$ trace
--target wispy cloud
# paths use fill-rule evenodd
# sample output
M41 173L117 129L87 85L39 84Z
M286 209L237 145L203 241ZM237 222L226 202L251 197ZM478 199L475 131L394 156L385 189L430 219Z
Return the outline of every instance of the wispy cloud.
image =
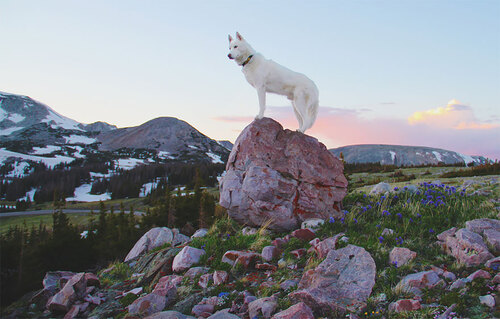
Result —
M363 111L356 109L348 109L325 107L320 107L318 117L313 127L306 133L316 137L329 147L358 144L394 144L428 146L452 150L471 155L481 155L500 160L500 148L496 142L500 133L499 123L483 123L476 121L471 107L466 106L455 108L444 113L453 115L450 119L441 115L441 125L434 115L425 114L418 120L413 120L410 125L410 119L379 118L375 119L368 119L363 117ZM298 125L291 107L270 107L266 115L278 120L285 128L296 129ZM469 119L465 119L462 115L457 117L453 114L464 112L468 114Z
M423 124L430 126L460 130L477 130L490 129L500 126L497 124L478 121L471 107L463 104L453 98L445 107L439 107L424 111L414 113L408 118L408 122L410 125Z

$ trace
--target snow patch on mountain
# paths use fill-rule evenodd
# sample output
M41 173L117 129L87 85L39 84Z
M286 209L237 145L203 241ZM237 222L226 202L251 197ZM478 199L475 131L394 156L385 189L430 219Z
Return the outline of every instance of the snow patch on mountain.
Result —
M471 162L476 162L476 160L471 156L459 153L457 153L459 157L460 156L463 159L466 164L473 163Z
M101 194L97 195L91 194L90 193L92 186L91 184L83 184L75 189L73 197L66 198L66 201L75 201L86 202L103 201L111 199L111 195L108 193Z
M215 164L218 163L222 163L222 164L224 163L221 158L222 157L218 155L210 152L206 152L205 154L213 161L211 162Z
M32 154L39 155L49 154L61 150L61 147L59 146L52 145L48 145L44 147L33 147L33 151Z
M115 163L115 167L118 169L130 170L136 167L136 166L145 164L145 161L141 159L131 158L127 158L129 159L118 159L114 161Z
M389 151L389 152L391 156L392 161L394 162L396 155L397 154L393 151Z
M15 152L9 151L4 148L0 148L0 165L2 165L7 159L12 158L19 158L24 160L28 160L36 162L43 162L46 166L51 168L61 163L68 163L73 162L74 158L66 156L57 155L54 157L46 157L31 155Z
M91 144L96 142L96 139L87 137L88 136L76 135L69 135L71 136L66 136L64 137L66 141L67 144Z
M40 122L44 122L49 124L53 128L58 128L58 127L70 130L85 131L79 127L80 122L79 124L78 122L71 119L65 117L59 114L53 110L49 107L42 103L39 103L43 105L48 108L49 114Z
M442 154L436 151L432 151L432 152L435 156L438 162L442 162L443 161L442 156Z
M20 130L24 128L25 127L11 127L9 128L8 128L0 130L0 135L5 135L3 136L9 135L14 132Z

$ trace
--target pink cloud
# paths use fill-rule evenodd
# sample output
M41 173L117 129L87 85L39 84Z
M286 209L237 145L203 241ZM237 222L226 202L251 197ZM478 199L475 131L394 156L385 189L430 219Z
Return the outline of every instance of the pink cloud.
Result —
M250 122L254 120L254 118L249 116L245 117L246 116L218 116L220 117L216 117L212 118L213 120L223 122Z
M500 125L494 124L487 128L483 126L479 129L472 126L468 127L454 127L449 125L441 126L423 121L411 124L405 119L393 119L389 118L365 119L360 111L326 107L320 107L317 119L313 127L306 133L317 138L330 148L347 145L360 144L391 144L425 146L447 149L470 155L481 155L500 160L500 149L498 145L498 136L500 136ZM295 130L298 126L291 107L269 107L267 115L279 121L284 127ZM469 121L468 123L477 123Z

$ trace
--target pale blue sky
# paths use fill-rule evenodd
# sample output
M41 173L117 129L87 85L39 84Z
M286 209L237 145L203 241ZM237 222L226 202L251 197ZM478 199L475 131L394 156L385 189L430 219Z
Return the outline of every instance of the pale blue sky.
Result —
M492 133L496 134L500 116L500 1L211 1L46 1L0 0L0 91L28 95L47 104L60 113L81 122L106 121L120 127L137 125L159 116L175 116L188 122L210 137L234 140L240 131L249 121L234 121L238 117L253 117L259 110L255 91L245 80L240 67L228 59L227 34L239 31L256 49L267 57L313 79L319 88L321 105L355 111L363 121L392 120L404 121L415 112L445 107L449 100L456 99L469 107L476 123L493 125ZM330 148L350 141L322 132L310 130ZM268 105L279 106L290 105L284 97L268 97ZM366 143L393 143L391 140L367 139ZM442 141L442 145L427 144L444 148L459 147ZM405 144L425 143L409 138ZM297 128L293 122L288 127ZM462 152L473 152L464 148Z

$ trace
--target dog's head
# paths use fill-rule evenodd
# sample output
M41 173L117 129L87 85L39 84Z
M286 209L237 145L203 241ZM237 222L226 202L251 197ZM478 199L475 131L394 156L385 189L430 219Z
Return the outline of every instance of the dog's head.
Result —
M230 52L228 55L229 59L233 59L239 64L237 65L242 65L247 58L254 53L253 49L237 31L236 35L236 39L233 39L231 35L228 36L229 42L229 48Z

